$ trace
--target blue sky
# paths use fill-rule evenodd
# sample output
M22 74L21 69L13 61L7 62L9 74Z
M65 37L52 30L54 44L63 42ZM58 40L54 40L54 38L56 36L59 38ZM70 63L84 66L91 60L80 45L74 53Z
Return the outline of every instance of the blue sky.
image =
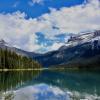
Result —
M57 50L60 46L67 45L65 44L68 39L70 34L73 33L77 34L78 33L86 31L95 30L100 28L100 20L99 22L100 16L100 4L99 0L0 0L0 38L2 38L6 40L7 42L13 46L29 51L40 52L42 53L54 50Z
M85 1L83 0L35 0L31 1L33 0L0 0L0 13L4 12L7 13L12 13L19 10L19 11L24 12L29 16L27 17L32 17L32 18L40 16L45 13L49 13L50 12L49 8L51 7L52 8L60 9L62 7L68 7L78 5L83 3ZM36 1L40 1L41 2L38 2ZM34 1L35 1L34 3L33 1Z

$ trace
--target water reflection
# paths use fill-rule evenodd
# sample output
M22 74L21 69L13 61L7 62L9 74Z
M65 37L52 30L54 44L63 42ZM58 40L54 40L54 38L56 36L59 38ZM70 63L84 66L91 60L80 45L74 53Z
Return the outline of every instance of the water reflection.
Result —
M68 97L67 93L60 89L61 88L49 86L45 84L37 84L39 85L29 86L25 88L23 88L17 91L15 91L15 96L14 100L69 100L69 95Z
M1 89L0 97L4 97L3 96L7 97L7 96L12 98L12 100L78 100L87 98L89 100L100 100L100 74L96 72L78 72L60 71L61 72L55 71L34 71L30 72L12 72L0 73L0 91ZM9 100L11 99L6 99Z
M42 79L41 81L43 81L47 84L51 84L56 86L61 87L64 89L68 89L72 91L74 90L75 91L79 91L81 93L85 92L83 93L95 94L100 95L100 74L97 72L78 72L74 71L76 72L72 71L74 72L70 71L72 72L66 71L56 72L44 71L46 72L42 73L42 75L41 75L39 80ZM44 77L44 76L48 76L49 77ZM45 78L42 78L43 77Z
M0 72L0 91L6 91L16 88L23 86L27 81L31 81L34 77L34 79L38 77L40 73L39 69L38 71L30 71L32 72L28 71L18 71L20 72L16 71L10 72L12 71L8 72L10 71L6 72Z

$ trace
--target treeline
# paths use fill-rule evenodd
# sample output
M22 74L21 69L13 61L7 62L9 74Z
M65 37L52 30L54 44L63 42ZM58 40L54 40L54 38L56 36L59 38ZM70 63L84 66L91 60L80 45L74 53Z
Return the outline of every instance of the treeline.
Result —
M87 58L83 59L82 58L78 59L74 59L73 61L69 61L71 62L66 64L56 66L52 66L52 67L59 68L70 69L83 70L88 70L95 71L93 70L98 71L96 70L100 71L100 55L97 55L97 56L86 59Z
M31 69L36 68L40 68L41 67L39 63L35 61L34 61L30 58L16 54L16 53L11 51L7 49L1 49L0 47L0 69L28 69L33 68Z

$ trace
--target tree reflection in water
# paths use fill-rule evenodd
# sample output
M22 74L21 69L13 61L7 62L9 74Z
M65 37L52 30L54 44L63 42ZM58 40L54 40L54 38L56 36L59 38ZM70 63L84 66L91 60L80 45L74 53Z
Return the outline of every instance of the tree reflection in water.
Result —
M33 71L14 71L0 72L0 98L1 96L0 100L1 100L2 97L5 96L5 100L10 100L13 96L13 94L11 93L7 93L7 91L9 91L10 89L10 91L16 88L18 88L24 85L24 83L26 83L32 80L33 79L37 78L39 75L41 71L40 70L37 70Z
M25 100L24 96L27 96L28 97L31 98L31 96L35 96L37 97L40 98L40 99L36 99L36 100L46 100L47 99L48 100L46 97L48 96L48 97L50 97L50 98L58 98L54 100L61 100L61 98L63 98L63 100L66 100L66 95L68 100L68 94L70 96L71 99L70 100L79 100L83 98L84 99L84 98L90 98L90 100L96 100L97 99L97 100L100 100L100 74L98 72L82 72L82 71L78 71L77 73L76 71L65 71L64 69L63 71L50 71L50 70L45 70L41 72L41 71L24 71L23 73L21 70L20 72L2 72L2 73L0 73L0 90L1 92L0 93L1 96L0 97L2 97L3 94L8 100L10 100L11 98L13 98L13 95L14 97L18 98L20 95L22 98L24 98L24 100ZM58 95L56 95L56 97L55 97L55 94L57 94L57 93L60 94L60 97ZM41 99L41 95L43 99ZM46 95L45 95L45 92L46 92ZM31 99L31 100L34 100L34 99ZM52 100L52 99L49 99L49 100ZM57 92L59 90L59 92ZM8 97L10 97L9 99ZM2 100L1 98L0 100ZM20 100L22 100L21 98Z

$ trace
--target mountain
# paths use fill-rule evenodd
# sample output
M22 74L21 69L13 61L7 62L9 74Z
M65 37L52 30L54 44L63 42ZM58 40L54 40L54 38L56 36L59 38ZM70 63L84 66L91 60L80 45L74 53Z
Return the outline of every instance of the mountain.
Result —
M25 51L11 46L10 47L9 43L5 42L5 40L1 39L0 42L0 48L5 49L7 49L13 52L15 52L20 55L32 58L37 56L39 55L41 55L33 52L31 52Z
M0 71L7 70L18 70L19 69L24 70L29 69L27 70L32 69L37 69L41 68L41 65L36 61L28 57L24 56L20 54L17 53L20 52L21 52L23 51L19 51L17 52L13 50L15 50L16 49L11 49L4 40L1 40L0 43L0 48L1 46L0 51Z
M3 40L0 41L0 48L6 49L7 47L7 49L15 52L20 55L26 56L33 59L33 60L37 60L41 65L45 67L54 66L83 66L100 66L99 60L100 58L100 30L95 30L97 31L83 33L77 34L72 34L64 46L61 47L57 50L45 53L46 54L40 54L32 52L25 51L14 47L11 47Z
M70 38L66 44L58 49L59 50L49 52L44 54L45 55L41 55L34 58L37 59L42 65L46 67L51 66L59 66L57 65L61 66L62 65L71 66L76 64L76 65L80 64L80 66L85 65L90 65L88 64L92 65L93 62L95 66L97 64L99 63L100 66L99 60L100 56L100 30L97 30L97 31L85 33L76 34L76 35L70 37ZM92 63L91 62L92 60Z

